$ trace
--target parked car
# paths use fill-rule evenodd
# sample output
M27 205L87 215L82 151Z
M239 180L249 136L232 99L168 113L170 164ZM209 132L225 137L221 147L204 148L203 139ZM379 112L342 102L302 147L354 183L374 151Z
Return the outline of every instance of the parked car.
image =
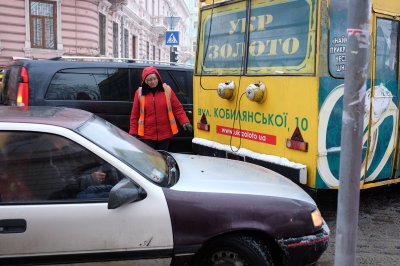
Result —
M41 60L19 59L12 62L7 66L5 84L4 89L0 88L0 104L15 106L62 106L82 109L94 113L117 126L125 131L129 131L129 120L135 91L140 86L142 69L150 64L101 61L94 62L65 60L61 58L50 60ZM193 111L193 68L175 65L155 64L164 82L171 86L184 108L188 117L192 123ZM181 126L179 132L171 141L170 150L174 152L191 152L193 133L184 131Z
M124 260L145 264L157 261L158 265L183 265L187 263L194 265L308 265L316 262L327 247L329 231L315 203L309 195L288 179L268 169L241 161L178 153L158 152L101 118L83 110L60 107L2 107L0 109L0 233L0 264L16 265L21 264L48 264L113 261ZM102 180L98 178L98 172L103 172Z

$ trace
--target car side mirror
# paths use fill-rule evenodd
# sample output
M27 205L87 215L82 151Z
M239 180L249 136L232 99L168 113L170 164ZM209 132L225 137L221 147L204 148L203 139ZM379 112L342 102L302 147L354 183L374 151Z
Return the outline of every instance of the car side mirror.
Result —
M128 178L124 178L115 185L111 190L109 196L108 205L108 209L115 209L125 204L130 203L141 200L146 198L147 194L144 189L135 184L133 181Z

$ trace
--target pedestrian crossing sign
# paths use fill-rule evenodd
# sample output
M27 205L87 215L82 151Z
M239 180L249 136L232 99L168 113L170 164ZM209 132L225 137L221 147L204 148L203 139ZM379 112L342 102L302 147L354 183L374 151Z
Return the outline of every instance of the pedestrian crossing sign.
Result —
M166 31L166 45L179 45L179 31Z

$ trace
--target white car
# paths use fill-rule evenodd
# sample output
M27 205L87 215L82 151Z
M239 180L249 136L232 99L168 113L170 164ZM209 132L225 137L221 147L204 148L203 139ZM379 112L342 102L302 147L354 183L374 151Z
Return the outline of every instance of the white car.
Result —
M330 233L313 199L294 183L280 175L265 168L240 161L183 154L177 154L154 150L118 128L91 113L75 109L51 107L0 107L0 265L80 263L91 262L125 265L307 265L315 263L327 247Z

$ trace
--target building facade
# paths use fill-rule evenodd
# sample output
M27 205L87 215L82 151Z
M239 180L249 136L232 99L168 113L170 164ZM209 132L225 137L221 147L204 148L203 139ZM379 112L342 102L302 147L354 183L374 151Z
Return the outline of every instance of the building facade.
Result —
M187 35L190 40L190 54L189 58L187 62L189 64L194 65L195 61L195 57L197 46L197 38L198 22L199 0L185 0L187 6L190 12L190 16L188 20L187 29Z
M187 33L188 29L187 22L190 18L190 12L185 2L180 0L15 0L11 1L0 1L0 64L4 64L16 57L37 58L49 58L61 56L89 56L102 57L129 58L170 62L171 46L166 45L166 32L171 29L179 32L179 45L176 45L178 63L186 63L191 55L191 40ZM171 25L171 21L176 22Z

